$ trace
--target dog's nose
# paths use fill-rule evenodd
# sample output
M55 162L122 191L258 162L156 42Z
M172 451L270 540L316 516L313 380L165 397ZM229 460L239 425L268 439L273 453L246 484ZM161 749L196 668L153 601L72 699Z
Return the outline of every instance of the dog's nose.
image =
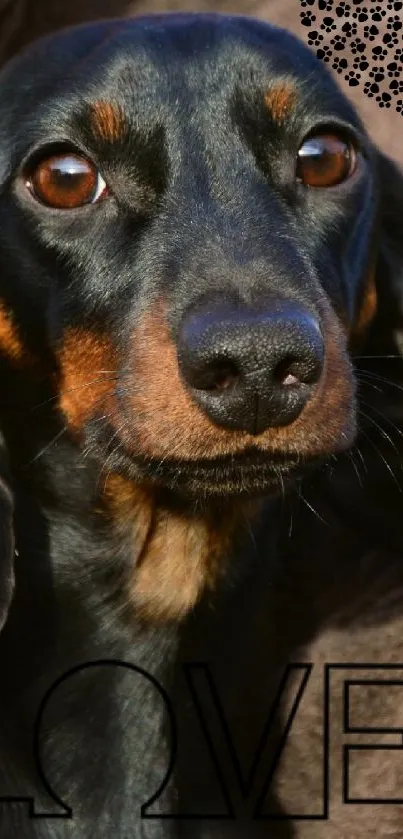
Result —
M205 309L187 316L181 326L178 345L178 357L183 378L193 397L204 411L216 424L231 430L244 430L255 436L270 427L285 426L294 421L302 411L323 370L325 351L319 323L311 314L296 304L282 303L260 312L232 307Z

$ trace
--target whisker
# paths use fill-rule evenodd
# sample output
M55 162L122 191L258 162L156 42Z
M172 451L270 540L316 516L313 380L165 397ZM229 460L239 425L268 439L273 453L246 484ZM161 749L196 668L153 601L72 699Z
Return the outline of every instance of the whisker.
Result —
M56 443L67 430L68 426L66 425L53 437L51 441L44 446L32 459L28 465L31 465L37 461Z
M350 451L348 453L347 451L348 457L348 458L352 464L352 465L357 476L358 481L361 487L363 487L363 484L361 476L354 458L353 453L354 452Z
M378 360L396 359L403 360L403 356L399 354L390 354L386 355L353 355L353 361L358 360L368 359L373 360Z
M394 430L397 434L403 438L403 431L385 414L380 411L373 406L365 400L361 400L362 405L363 404L376 414Z
M365 472L368 474L368 470L365 462L364 457L358 445L357 445L355 446L354 447L354 451L359 457L361 461Z
M400 458L400 453L395 443L387 433L377 421L367 413L363 411L361 411L362 416L373 425L375 426L383 438L386 439L393 448Z
M366 379L361 378L359 374L358 373L356 377L357 379L361 385L365 385L365 387L370 387L378 392L382 394L384 393L384 389L370 381L364 380Z
M318 512L308 501L303 494L301 490L299 492L299 496L300 498L314 515L319 520L324 524L329 527L329 523L323 519L321 515Z
M386 459L382 453L368 434L361 428L361 432L375 450L387 469L391 476L393 480L396 484L399 490L402 491L402 487L395 475L392 469Z
M76 391L80 389L85 389L90 386L104 381L110 381L117 380L118 376L117 377L116 371L100 371L98 372L104 374L98 378L88 381L80 385L67 389L62 392L67 393L71 393ZM34 411L60 398L60 394L59 393L32 407L30 411Z
M374 379L379 382L403 392L403 386L396 383L378 374L374 373L370 371L360 371L361 377L367 377L370 379Z

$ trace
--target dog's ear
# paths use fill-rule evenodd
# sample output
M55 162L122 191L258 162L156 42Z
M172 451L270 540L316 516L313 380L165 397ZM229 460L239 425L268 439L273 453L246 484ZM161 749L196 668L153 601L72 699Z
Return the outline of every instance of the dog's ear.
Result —
M378 152L379 215L375 278L377 298L377 313L368 337L371 348L375 353L397 353L403 356L403 170L384 154Z
M9 477L7 465L5 448L2 440L0 437L0 631L6 620L14 589L14 545L13 522L13 502L12 495L9 484Z

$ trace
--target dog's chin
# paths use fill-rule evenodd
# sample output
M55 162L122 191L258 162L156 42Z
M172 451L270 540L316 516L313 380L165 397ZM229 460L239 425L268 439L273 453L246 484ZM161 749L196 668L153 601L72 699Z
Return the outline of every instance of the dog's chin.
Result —
M174 493L193 498L202 499L251 498L281 495L320 462L301 465L294 461L276 459L276 463L267 456L246 452L241 455L187 462L172 461L162 463L150 461L146 464L147 477Z
M324 458L318 457L303 461L287 456L269 455L256 449L249 449L240 454L223 456L219 458L201 459L196 461L168 459L162 460L131 455L121 447L108 457L108 464L111 471L118 473L130 481L153 488L167 491L175 496L206 502L210 499L251 498L281 495L301 478L324 463Z

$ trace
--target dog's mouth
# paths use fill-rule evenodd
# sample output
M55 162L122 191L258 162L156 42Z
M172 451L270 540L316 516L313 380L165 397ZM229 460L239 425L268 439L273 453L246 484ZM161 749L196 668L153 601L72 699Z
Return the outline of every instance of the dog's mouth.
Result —
M242 453L218 457L187 461L166 458L162 460L132 455L122 449L116 456L116 470L130 480L153 485L184 495L202 498L254 497L281 494L300 479L324 463L324 457L301 458L263 452L257 448L246 448Z
M246 451L242 454L191 463L185 462L166 462L161 466L158 462L149 464L150 473L161 474L162 481L172 489L182 490L195 495L218 496L254 496L280 494L294 482L303 477L306 473L319 464L319 460L303 463L296 460L269 457L260 452Z

